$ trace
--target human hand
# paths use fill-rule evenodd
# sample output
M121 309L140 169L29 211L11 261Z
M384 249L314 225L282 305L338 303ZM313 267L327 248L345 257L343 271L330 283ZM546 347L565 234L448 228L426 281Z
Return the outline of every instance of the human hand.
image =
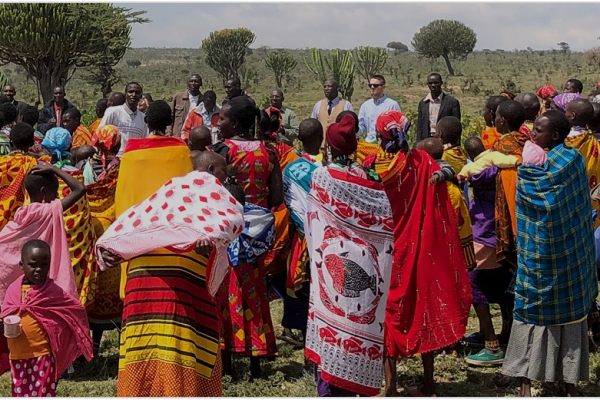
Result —
M39 165L32 167L28 174L41 175L42 175L50 173L56 174L56 173L59 169L53 165L51 164L47 164L42 165Z
M120 257L104 249L101 249L100 254L105 264L108 268L114 268L119 266L124 260Z
M439 174L434 173L430 179L429 182L430 185L434 185L438 183L440 181L440 177Z
M212 251L213 247L213 246L210 240L200 240L196 245L194 251L198 254L203 256L208 257Z
M56 126L56 122L57 122L56 118L51 118L50 120L49 118L48 125L50 126L54 126L52 127Z

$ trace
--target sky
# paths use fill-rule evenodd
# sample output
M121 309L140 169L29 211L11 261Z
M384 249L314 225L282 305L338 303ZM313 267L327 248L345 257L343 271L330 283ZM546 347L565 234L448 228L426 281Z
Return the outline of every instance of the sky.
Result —
M385 47L390 41L399 41L409 46L413 36L423 26L436 19L455 19L469 26L477 35L476 50L489 49L503 49L508 50L532 48L538 50L558 48L557 42L567 42L573 51L582 51L599 45L600 28L596 20L600 14L600 3L509 2L493 3L474 2L462 3L441 2L367 3L288 3L279 1L268 3L150 3L146 2L113 4L140 10L146 10L151 23L132 26L132 47L171 47L200 48L202 40L212 31L228 28L247 27L255 33L257 39L251 47L288 48L292 49L315 47L328 49L333 48L349 49L358 46L370 46ZM570 22L565 22L569 15L577 16Z

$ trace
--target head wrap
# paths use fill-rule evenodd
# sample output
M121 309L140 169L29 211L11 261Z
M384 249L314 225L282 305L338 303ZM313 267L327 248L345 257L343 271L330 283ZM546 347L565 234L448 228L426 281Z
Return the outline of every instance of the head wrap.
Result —
M112 125L104 125L104 126L97 128L92 136L91 145L97 148L99 154L102 161L103 168L106 168L106 157L110 152L113 147L121 141L121 135L119 130L116 126Z
M42 142L42 146L46 148L51 154L56 155L59 161L62 161L62 158L70 155L69 149L71 148L72 138L70 133L67 129L60 127L55 127L49 130L48 130L43 141Z
M553 99L553 100L557 107L564 112L565 111L568 104L574 100L578 99L583 97L580 94L576 93L562 93L558 95Z
M557 92L556 89L552 86L548 85L544 85L538 89L536 93L539 98L545 99L553 93Z
M344 116L340 122L331 124L328 128L326 134L326 140L329 147L334 151L343 155L350 155L356 152L358 144L356 136L355 125L355 121L353 116L348 114Z
M267 132L266 135L274 141L277 137L282 124L282 115L280 110L274 107L270 107L266 109L265 110L265 111L270 118L272 113L274 113L278 115L279 115L279 126L272 132Z
M399 149L403 147L407 150L406 140L407 134L411 124L410 120L400 112L395 110L388 110L379 115L376 121L376 129L379 134L390 141L386 146L385 151L388 152L391 148L396 147Z

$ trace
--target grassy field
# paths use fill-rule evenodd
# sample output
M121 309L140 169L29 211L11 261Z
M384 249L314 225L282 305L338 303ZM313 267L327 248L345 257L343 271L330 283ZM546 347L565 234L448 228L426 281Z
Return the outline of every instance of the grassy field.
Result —
M224 396L233 397L313 397L317 395L313 377L302 374L303 358L303 350L293 350L291 345L278 341L279 355L274 362L263 362L263 378L250 383L249 360L244 358L234 358L234 377L225 376L223 380ZM490 368L470 367L465 362L463 357L471 353L469 349L459 346L454 354L439 354L435 360L435 375L439 396L481 397L514 396L517 388L517 381L502 376L498 367ZM116 383L118 359L117 333L113 331L106 335L102 343L100 355L90 363L76 364L76 373L71 379L61 380L58 386L57 397L112 397L116 395ZM398 364L397 374L400 394L406 396L409 391L418 387L421 381L422 367L419 358L403 359ZM600 388L597 384L600 374L600 354L596 353L590 356L590 382L579 388L585 396L596 397L600 396ZM533 396L562 396L559 386L543 387L536 381L533 391ZM282 301L278 300L271 303L271 310L276 331L280 334L281 328ZM0 377L0 397L10 397L10 377L8 373ZM476 331L478 326L473 312L469 320L468 333ZM498 309L493 309L494 323L500 322L500 313Z

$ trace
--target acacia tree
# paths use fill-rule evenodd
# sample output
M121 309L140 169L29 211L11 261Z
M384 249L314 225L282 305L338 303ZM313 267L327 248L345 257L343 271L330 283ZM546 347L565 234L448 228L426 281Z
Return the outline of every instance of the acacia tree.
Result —
M236 29L226 29L218 31L214 31L209 34L209 37L203 40L201 48L206 54L205 62L210 67L221 77L224 82L238 75L239 69L244 63L247 49L255 40L256 38L253 32L246 28L238 28Z
M386 46L386 47L394 50L396 54L405 53L403 52L408 52L409 50L408 46L400 42L398 42L392 41L394 42L389 42Z
M378 74L382 71L387 62L389 57L386 50L384 48L368 47L363 47L361 46L354 49L354 55L358 74L368 81L370 80L371 76Z
M36 80L39 90L45 102L52 99L52 88L59 85L63 86L72 78L76 68L94 65L95 61L107 52L106 48L107 44L103 31L119 13L129 13L130 9L116 8L115 14L107 11L113 5L101 4L47 3L38 4L30 3L0 5L0 62L19 65ZM129 41L129 30L120 30L117 34L125 36ZM102 20L110 15L111 21ZM133 13L135 18L140 13Z
M282 78L287 74L293 70L297 66L297 62L294 58L289 52L285 51L277 52L271 52L265 60L265 64L268 69L272 71L275 76L276 84L278 88L282 88Z
M415 50L422 56L428 58L436 58L441 57L445 60L449 75L454 76L454 70L449 59L454 59L458 60L465 59L474 49L476 42L476 35L474 31L459 21L451 20L435 20L420 29L414 36L411 44Z

